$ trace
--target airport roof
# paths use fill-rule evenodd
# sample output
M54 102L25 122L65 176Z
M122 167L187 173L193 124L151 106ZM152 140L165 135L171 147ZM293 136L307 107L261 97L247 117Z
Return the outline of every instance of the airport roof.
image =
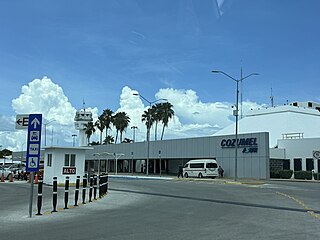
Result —
M315 138L320 137L320 113L317 109L285 105L281 106L253 110L238 122L238 133L269 132L269 141L270 147L276 147L278 139L289 138ZM213 136L235 134L235 123L213 134L215 135Z

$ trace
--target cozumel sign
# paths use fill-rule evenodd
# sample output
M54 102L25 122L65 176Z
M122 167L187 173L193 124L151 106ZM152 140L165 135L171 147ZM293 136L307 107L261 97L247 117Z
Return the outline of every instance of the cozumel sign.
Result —
M258 149L257 138L240 138L238 139L237 140L237 144L238 148L243 148L243 153L257 153ZM224 148L232 148L236 147L236 139L222 139L221 143L221 147Z

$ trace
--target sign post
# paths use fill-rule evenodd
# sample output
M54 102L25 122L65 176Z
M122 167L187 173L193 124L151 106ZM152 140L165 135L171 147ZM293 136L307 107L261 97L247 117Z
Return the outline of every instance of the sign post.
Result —
M30 219L32 216L32 207L33 197L34 177L34 173L38 171L39 170L40 160L40 154L41 134L42 118L42 114L30 114L28 120L28 133L27 144L26 165L26 170L27 172L31 172L30 178L31 186L30 194L29 209L29 213Z

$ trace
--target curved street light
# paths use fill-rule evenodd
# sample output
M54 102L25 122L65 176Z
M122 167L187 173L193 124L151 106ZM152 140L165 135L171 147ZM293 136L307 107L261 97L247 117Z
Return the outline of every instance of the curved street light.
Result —
M237 173L237 169L238 151L238 115L239 108L238 104L239 100L239 82L241 82L245 79L251 77L249 76L259 75L259 73L252 73L244 77L242 75L242 68L241 71L240 79L237 79L222 71L217 70L213 70L212 73L215 73L222 74L228 77L236 82L236 109L233 115L236 117L236 121L235 136L235 142L236 140L235 149L235 174L234 179L236 182L238 178Z
M150 145L149 147L150 143L150 114L148 114L148 124L147 129L148 127L147 138L147 154L146 171L146 175L149 175L149 165ZM159 101L167 101L167 99L161 98L154 101L150 101L145 98L145 97L138 93L133 93L134 96L138 96L140 97L148 103L149 103L149 109L151 109L153 103L155 103Z
M47 125L48 125L53 122L57 120L54 119L52 120L51 120L48 122L47 123L43 123L44 127L45 126L44 130L45 130L44 132L45 136L44 140L45 140L44 146L46 146L46 130Z

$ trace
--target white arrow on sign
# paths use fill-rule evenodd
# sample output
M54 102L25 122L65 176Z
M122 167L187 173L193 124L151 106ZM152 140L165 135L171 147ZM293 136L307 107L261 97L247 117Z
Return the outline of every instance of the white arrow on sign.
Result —
M27 129L28 127L29 114L20 114L16 116L16 124L15 128L18 129Z
M33 128L36 128L38 123L40 126L40 121L36 118L34 118L31 123L32 125L33 123Z

